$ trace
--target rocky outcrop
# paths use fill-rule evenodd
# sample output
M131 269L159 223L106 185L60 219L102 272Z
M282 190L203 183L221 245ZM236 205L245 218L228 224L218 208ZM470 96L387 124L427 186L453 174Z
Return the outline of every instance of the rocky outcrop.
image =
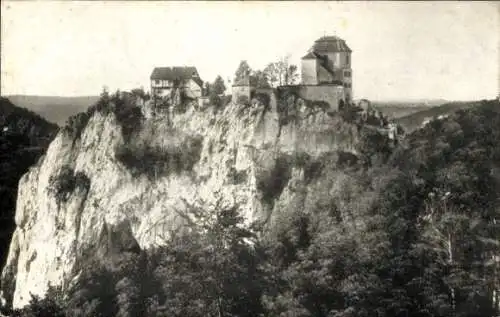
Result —
M181 229L192 220L190 209L200 208L209 212L215 208L237 207L247 221L262 220L272 223L278 215L299 204L309 209L326 199L331 199L344 190L347 176L340 171L331 170L326 174L318 173L318 162L337 159L339 151L354 153L359 136L357 127L346 123L337 115L328 114L320 109L298 108L292 119L284 123L274 104L268 109L260 105L251 106L231 104L216 113L213 108L197 109L193 103L180 112L173 111L144 120L125 138L119 121L113 113L95 112L77 138L62 130L50 145L46 156L21 179L15 220L17 227L11 243L8 259L2 275L3 296L17 308L28 303L31 294L43 295L49 284L60 284L71 275L83 253L106 257L110 253L149 247L164 242L172 231Z

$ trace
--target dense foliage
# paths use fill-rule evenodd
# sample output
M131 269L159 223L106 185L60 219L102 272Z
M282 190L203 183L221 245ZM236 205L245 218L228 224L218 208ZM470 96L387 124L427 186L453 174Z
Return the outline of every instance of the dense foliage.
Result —
M50 189L53 193L56 198L58 203L65 202L69 199L69 197L74 191L79 190L86 192L90 189L90 180L84 172L80 171L76 172L68 165L64 165L60 170L58 174L51 176L49 181L50 183Z
M288 178L292 167L302 167L312 185L321 176L343 169L343 175L353 181L342 183L341 200L325 200L309 208L297 207L279 214L272 227L248 226L234 209L227 210L217 203L215 210L205 211L192 208L193 222L185 231L173 233L165 246L148 251L120 253L112 265L92 264L80 278L78 286L70 287L62 306L68 316L307 316L324 317L371 316L405 317L442 316L498 316L498 307L492 293L500 288L498 265L500 228L500 108L497 102L491 100L472 110L458 112L445 120L435 121L407 138L406 143L394 149L388 149L381 137L368 134L361 144L359 160L346 152L314 160L307 155L283 156L276 161L276 166L258 179L262 191L268 191L270 201L286 186L277 180Z
M90 119L96 112L106 115L112 113L115 117L122 130L122 135L126 142L129 140L133 132L140 128L143 118L142 111L128 98L121 95L120 90L111 95L105 90L101 94L100 99L95 104L88 108L86 112L82 112L69 118L63 130L71 136L74 142L80 138Z
M148 146L142 146L138 148L132 145L124 145L116 149L115 158L122 164L135 176L145 175L152 179L161 176L167 176L173 173L178 174L182 172L190 172L193 168L200 158L203 140L203 137L186 137L180 144L161 149Z
M14 217L18 186L18 183L22 175L28 171L28 168L37 162L43 154L57 131L57 126L46 121L44 119L32 112L23 108L16 107L7 98L0 98L0 267L2 267L7 256L10 240L15 227L14 221Z

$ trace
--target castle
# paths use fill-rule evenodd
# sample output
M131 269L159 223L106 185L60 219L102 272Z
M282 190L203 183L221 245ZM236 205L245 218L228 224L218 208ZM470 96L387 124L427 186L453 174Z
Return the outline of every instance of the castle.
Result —
M302 80L301 84L307 86L312 86L321 87L325 90L335 87L342 87L343 94L342 99L348 103L352 101L352 79L351 56L352 51L347 45L343 39L335 36L324 36L317 40L305 56L302 57L301 64Z
M323 36L315 41L313 45L301 59L301 79L300 84L291 86L279 86L275 88L279 91L293 90L299 98L310 101L322 102L328 104L331 111L338 111L352 104L352 67L351 50L343 39L336 36ZM206 101L203 90L203 83L195 67L156 67L150 77L152 95L162 98L171 96L175 88L179 88L187 96L198 100L200 104ZM251 101L256 93L270 93L273 89L255 87L253 82L250 78L250 73L242 78L235 80L232 86L232 103L238 103L244 100Z
M292 87L301 99L313 101L323 101L330 105L331 110L340 110L344 107L352 104L352 80L351 55L352 51L343 39L335 36L324 36L315 41L313 45L301 60L301 83ZM251 81L246 78L234 83L232 87L232 99L234 103L243 98L251 100L253 92L260 90L255 87L251 86ZM276 89L281 90L291 86L281 86Z

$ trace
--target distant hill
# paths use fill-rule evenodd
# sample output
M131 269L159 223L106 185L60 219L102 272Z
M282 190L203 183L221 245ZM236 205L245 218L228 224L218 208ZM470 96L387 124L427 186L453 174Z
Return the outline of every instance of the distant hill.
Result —
M466 109L476 107L480 105L482 101L458 101L454 102L448 102L443 104L439 106L429 108L418 111L405 116L399 117L396 121L403 126L406 131L411 132L419 128L423 123L427 119L431 119L438 116L443 115L447 115L461 109Z
M55 124L48 122L37 114L29 110L15 106L6 98L0 98L0 267L2 266L7 256L8 246L15 226L14 221L15 204L16 204L18 184L22 175L27 172L28 168L37 162L44 153L57 132L59 128Z
M78 113L84 111L98 100L99 96L82 96L70 97L48 96L13 95L7 97L14 105L28 109L37 113L49 121L58 124L59 126L63 126L69 117Z
M382 111L386 115L390 118L394 118L394 119L403 117L441 105L449 101L439 99L433 100L429 100L423 99L421 100L405 100L397 101L393 100L385 101L371 101L371 104L376 108Z

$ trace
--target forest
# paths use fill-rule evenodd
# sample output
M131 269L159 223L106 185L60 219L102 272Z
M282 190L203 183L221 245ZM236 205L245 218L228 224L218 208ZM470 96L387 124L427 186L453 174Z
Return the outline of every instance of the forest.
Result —
M403 142L394 148L386 146L385 141L375 135L365 135L359 145L360 159L345 168L327 161L315 167L315 175L326 174L341 167L356 181L356 195L344 198L354 207L366 201L358 197L370 197L370 203L351 210L352 219L361 219L361 223L352 223L342 215L336 202L327 202L306 213L301 207L290 210L272 225L257 222L247 227L236 209L218 209L213 212L193 209L197 221L183 231L172 235L164 246L143 250L133 243L117 253L99 258L86 256L79 259L81 275L61 287L50 287L45 298L33 297L29 306L13 311L4 306L3 311L14 316L245 316L343 317L366 316L411 317L451 316L462 317L495 316L499 315L500 265L500 106L497 100L483 101L476 107L458 111L443 120L436 120L407 136Z

